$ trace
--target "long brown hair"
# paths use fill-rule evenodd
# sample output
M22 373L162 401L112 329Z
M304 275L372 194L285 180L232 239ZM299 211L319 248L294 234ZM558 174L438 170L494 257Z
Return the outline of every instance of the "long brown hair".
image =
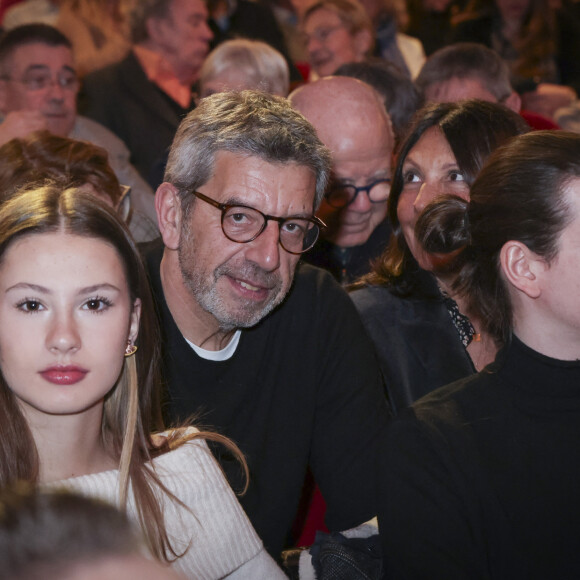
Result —
M403 166L409 153L428 129L438 127L448 142L467 185L471 186L484 162L492 151L501 144L516 135L526 132L529 128L520 116L502 105L476 100L469 100L456 103L441 103L429 105L419 111L399 151L388 204L388 215L394 229L388 247L376 261L370 273L363 277L355 286L376 285L389 286L394 293L401 296L407 296L418 290L417 276L419 272L419 268L405 240L397 213L398 202L404 187Z
M162 428L159 395L159 369L160 345L158 324L146 273L135 244L130 234L111 208L93 197L75 189L64 189L54 185L26 191L12 197L0 206L0 262L11 244L20 237L58 231L104 240L116 249L124 268L132 301L139 298L142 304L136 355L125 359L123 370L117 382L105 399L102 427L102 441L109 454L119 462L121 507L126 508L129 487L133 490L138 517L151 552L160 559L170 561L180 556L171 545L156 492L160 490L173 500L180 503L164 486L149 465L152 459L194 438L203 438L223 443L241 461L247 478L247 467L239 449L225 437L209 432L193 433L175 429L160 443L152 438L151 432ZM39 475L39 458L32 434L11 390L0 372L0 486L20 481L37 482Z
M580 178L580 135L558 131L537 131L519 137L494 152L474 183L471 192L471 201L443 198L434 201L426 208L420 218L430 226L418 237L425 246L437 241L437 252L453 251L462 247L463 266L456 278L455 289L467 299L468 310L481 320L486 330L500 342L508 341L512 329L513 315L508 282L501 274L499 255L504 244L511 240L520 241L549 264L557 256L559 235L575 216L565 194L567 185L571 180Z

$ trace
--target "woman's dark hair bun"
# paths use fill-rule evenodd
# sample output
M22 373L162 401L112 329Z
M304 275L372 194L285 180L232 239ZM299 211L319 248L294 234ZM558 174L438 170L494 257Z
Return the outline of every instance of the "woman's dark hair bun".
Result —
M448 254L464 248L470 244L470 231L468 215L469 201L454 195L444 195L436 199L428 205L419 217L415 227L415 234L426 252L437 254Z

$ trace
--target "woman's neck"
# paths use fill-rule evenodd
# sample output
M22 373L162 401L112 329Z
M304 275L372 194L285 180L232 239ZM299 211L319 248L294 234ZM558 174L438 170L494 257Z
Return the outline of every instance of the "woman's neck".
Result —
M498 345L492 336L484 330L481 320L470 312L468 305L468 301L453 289L454 276L442 277L437 276L437 282L441 292L453 299L461 313L468 317L474 331L473 337L466 349L476 370L478 372L494 360L498 350Z
M106 448L101 435L102 405L80 414L70 415L47 415L29 407L22 407L32 433L38 453L40 468L39 482L50 482L103 471L118 467L118 462L111 457Z

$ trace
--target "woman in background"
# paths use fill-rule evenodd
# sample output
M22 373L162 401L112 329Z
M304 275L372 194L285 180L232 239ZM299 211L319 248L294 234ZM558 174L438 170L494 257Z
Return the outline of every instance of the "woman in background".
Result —
M502 143L527 130L527 125L517 114L500 105L479 101L464 101L457 103L443 103L429 106L419 111L400 150L389 196L388 214L394 228L390 243L369 274L359 282L351 296L376 347L392 407L396 413L433 389L480 370L494 358L498 344L481 326L479 321L452 288L458 265L452 257L435 255L425 252L418 242L415 233L415 225L421 213L430 202L443 194L452 194L468 200L470 187L490 153Z

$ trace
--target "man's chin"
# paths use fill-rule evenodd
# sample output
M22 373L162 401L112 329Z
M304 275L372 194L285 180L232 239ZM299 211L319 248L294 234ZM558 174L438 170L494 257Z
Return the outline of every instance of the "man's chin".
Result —
M373 231L367 221L367 223L348 226L343 226L329 239L336 245L340 247L351 247L364 244L369 238Z
M63 119L47 118L47 127L50 133L59 136L63 137L67 137L73 129L74 125L74 118L72 121L69 119Z

